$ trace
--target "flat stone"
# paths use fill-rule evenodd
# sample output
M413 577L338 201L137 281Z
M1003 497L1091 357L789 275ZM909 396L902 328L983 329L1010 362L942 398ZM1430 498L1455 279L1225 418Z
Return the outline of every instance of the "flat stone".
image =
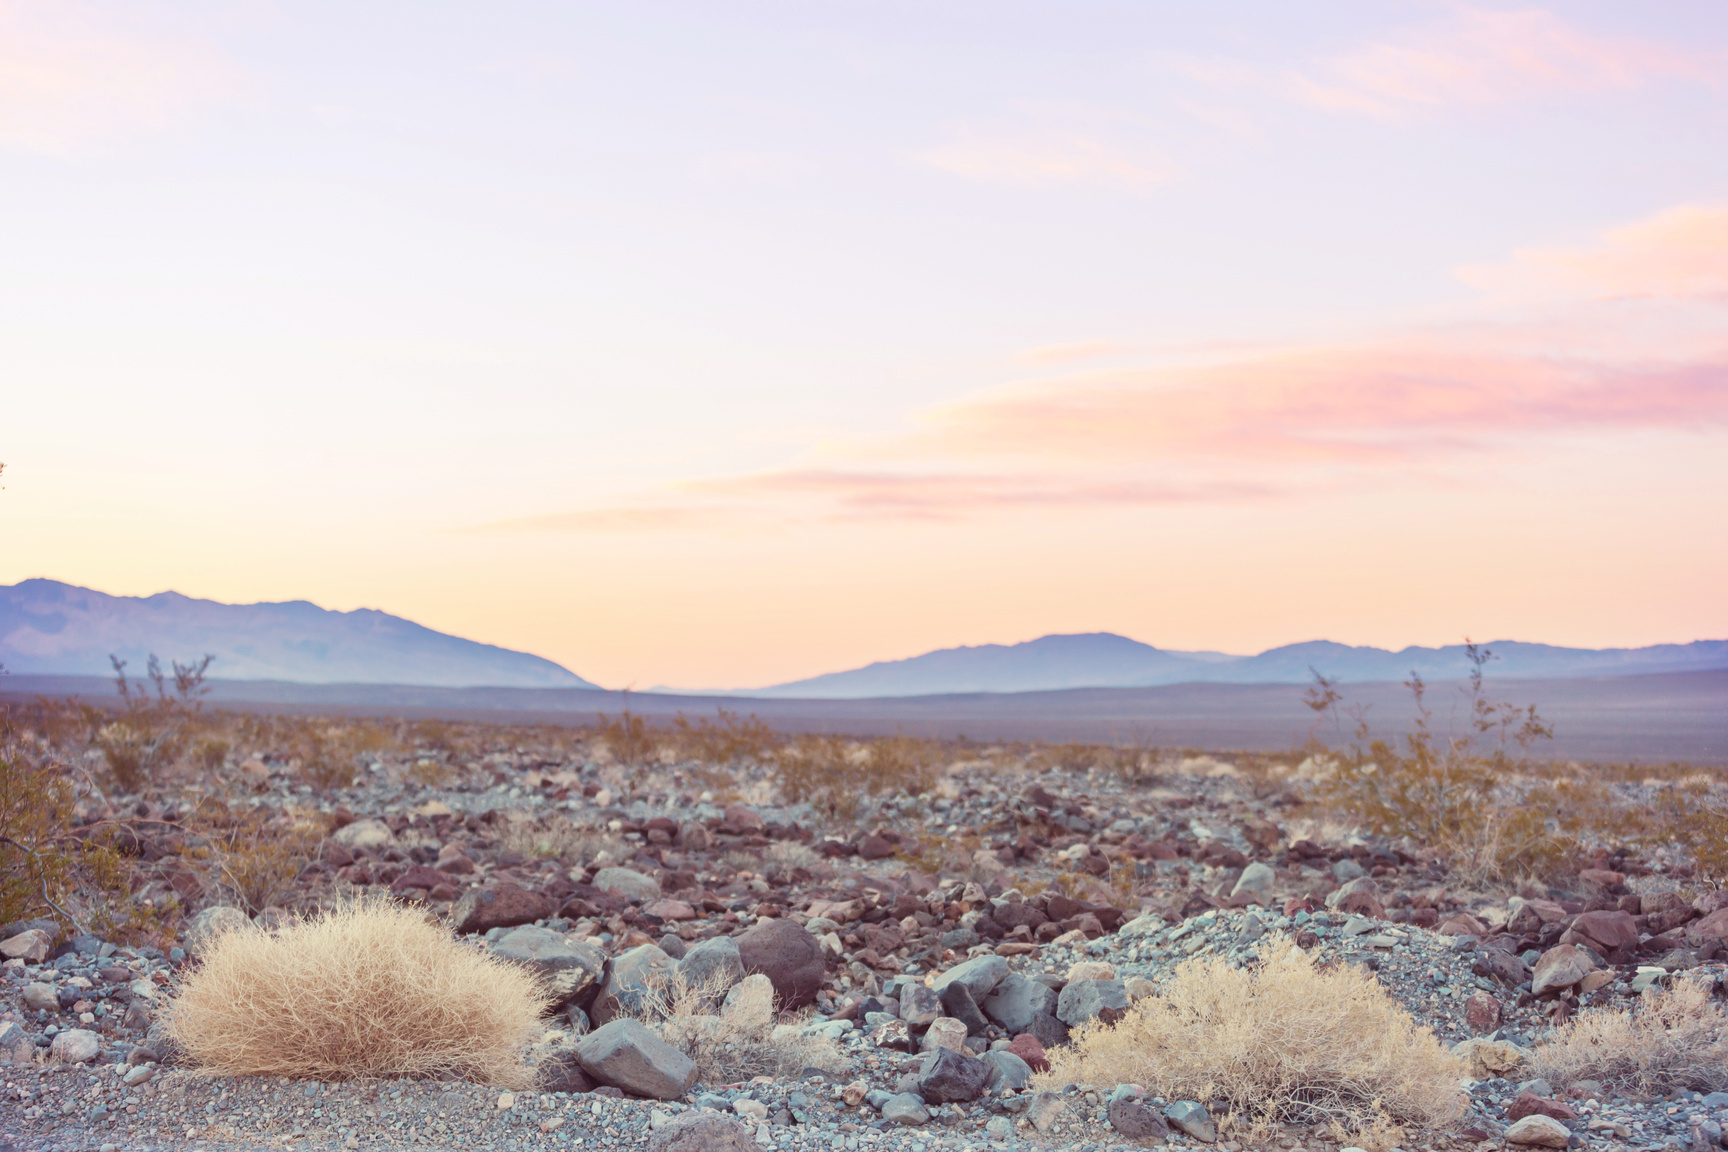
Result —
M695 1081L697 1069L692 1059L663 1040L650 1029L636 1020L618 1019L602 1025L579 1039L576 1044L576 1055L584 1070L596 1080L638 1096L670 1100L683 1096Z
M1068 983L1059 995L1056 1017L1071 1028L1092 1020L1099 1020L1106 1024L1114 1024L1129 1006L1129 998L1122 980L1081 980Z
M1192 1137L1205 1143L1214 1143L1217 1138L1216 1126L1205 1106L1195 1101L1179 1101L1170 1104L1164 1108L1163 1115L1174 1125Z
M1535 1114L1526 1116L1509 1126L1502 1134L1507 1143L1562 1148L1567 1146L1571 1136L1570 1130L1564 1125L1546 1115Z
M939 995L949 983L959 982L965 985L975 1001L983 1001L1008 974L1009 966L1006 958L988 953L970 959L947 970L931 982L930 988Z
M396 844L396 836L382 820L366 819L352 822L335 831L330 838L350 850L359 849L375 850Z
M626 897L646 902L658 899L662 893L658 881L631 869L619 867L607 867L599 870L593 880L593 886L604 891L614 891Z
M1039 1133L1047 1132L1065 1110L1066 1106L1060 1094L1048 1091L1042 1091L1035 1094L1025 1113L1027 1119Z
M50 1063L67 1064L83 1063L94 1059L100 1054L101 1040L97 1033L84 1029L69 1029L55 1034L49 1049Z
M20 959L29 964L39 964L47 958L53 946L53 938L43 929L28 929L0 942L0 955L8 959Z
M520 964L540 975L560 1006L577 1001L600 981L606 969L606 957L603 951L587 941L540 927L522 926L509 931L492 945L490 951L493 956Z
M550 917L554 911L552 903L546 896L513 883L504 883L467 891L457 901L450 912L450 920L457 933L483 933L495 928L510 928Z
M32 1060L35 1050L34 1039L16 1022L8 1021L0 1025L0 1060L8 1060L14 1063L26 1063Z
M1107 1106L1107 1120L1113 1129L1126 1138L1134 1140L1151 1139L1165 1140L1169 1133L1169 1128L1163 1116L1157 1111L1134 1099L1114 1099Z
M881 1112L882 1119L889 1124L904 1126L920 1126L928 1122L930 1115L922 1099L916 1093L906 1092L893 1095L882 1105Z

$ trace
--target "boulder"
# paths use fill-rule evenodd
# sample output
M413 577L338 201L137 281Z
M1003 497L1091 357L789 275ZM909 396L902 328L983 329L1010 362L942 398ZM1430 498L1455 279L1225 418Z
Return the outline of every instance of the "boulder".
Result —
M0 955L8 959L20 959L29 964L39 964L47 958L53 946L53 939L44 929L32 928L16 934L0 942Z
M813 1003L824 979L825 970L820 943L797 923L782 917L762 921L736 938L741 961L746 972L766 975L772 983L782 1009L796 1009Z
M521 926L509 931L491 946L491 955L518 963L540 975L556 1000L555 1007L577 1002L598 984L605 972L606 956L598 947L584 940L539 927Z
M881 1114L883 1121L889 1124L903 1126L920 1126L928 1122L930 1116L921 1097L911 1092L894 1094L882 1105Z
M983 1057L996 1066L986 1087L991 1091L997 1091L1005 1088L1018 1091L1030 1085L1033 1072L1029 1064L1017 1054L1007 1049L996 1049L988 1052Z
M1044 983L1030 979L1018 973L1011 973L1000 980L993 992L980 1004L984 1014L1012 1035L1028 1031L1037 1014L1054 1015L1058 999L1056 992Z
M540 1061L536 1069L536 1088L542 1092L558 1092L581 1093L592 1091L596 1084L582 1067L574 1049L564 1049Z
M958 1020L965 1028L968 1036L982 1036L989 1025L984 1015L971 995L965 984L956 981L947 985L940 994L943 1007L948 1016Z
M1164 1108L1163 1115L1174 1125L1192 1137L1205 1143L1214 1143L1217 1138L1216 1126L1205 1106L1195 1101L1179 1101L1170 1104Z
M666 1042L639 1021L618 1019L602 1025L576 1041L576 1056L583 1069L596 1080L637 1096L674 1100L684 1095L695 1081L697 1070L693 1060Z
M673 977L674 963L660 948L652 944L642 944L613 958L607 969L589 1013L594 1024L602 1025L621 1017L647 1012L656 991L667 989Z
M957 982L964 983L976 1003L987 997L1009 972L1008 960L1000 956L987 953L972 958L945 971L931 982L930 987L939 995L948 984Z
M603 891L617 892L624 897L646 902L658 899L662 893L658 881L631 869L620 867L607 867L599 870L593 878L593 886Z
M736 939L728 936L718 936L690 946L678 964L687 987L712 987L715 995L724 995L747 976Z
M1276 871L1269 865L1259 860L1247 865L1229 894L1231 900L1259 904L1270 908L1276 882Z
M711 1110L703 1109L677 1114L652 1132L647 1143L648 1152L761 1152L750 1130L740 1123Z
M985 1059L969 1056L948 1048L936 1048L925 1056L917 1076L916 1091L927 1104L973 1101L982 1096L986 1090L995 1066Z
M1169 1128L1163 1116L1157 1111L1134 1099L1124 1098L1110 1101L1107 1107L1107 1121L1116 1132L1129 1140L1165 1140L1169 1134Z
M101 1038L97 1033L81 1028L61 1031L53 1039L49 1049L50 1063L65 1064L83 1063L94 1059L100 1054Z
M215 906L204 909L189 919L183 931L186 952L193 957L202 957L217 937L229 932L255 929L252 920L241 909L225 906Z
M1600 910L1580 914L1561 938L1562 944L1585 944L1605 957L1617 961L1630 957L1638 946L1639 932L1635 919L1629 912Z
M1047 1049L1064 1044L1069 1040L1069 1026L1053 1014L1040 1013L1034 1017L1032 1024L1026 1031Z
M1690 940L1701 941L1712 938L1728 941L1728 907L1704 915L1703 917L1687 925L1686 935Z
M457 933L482 933L492 929L513 927L550 917L554 910L552 901L542 894L510 882L469 890L458 899L450 912L450 921Z
M1068 983L1059 995L1056 1017L1071 1028L1092 1020L1098 1020L1105 1024L1114 1024L1130 1004L1123 980L1080 980Z
M1571 943L1563 943L1549 949L1537 960L1532 973L1532 994L1539 996L1550 991L1569 987L1579 982L1596 967L1583 949Z
M34 1039L15 1022L8 1021L0 1025L0 1060L6 1060L15 1063L27 1063L33 1060L35 1049Z
M1533 1114L1524 1117L1508 1127L1502 1135L1506 1143L1561 1148L1567 1147L1572 1134L1565 1125L1545 1115Z

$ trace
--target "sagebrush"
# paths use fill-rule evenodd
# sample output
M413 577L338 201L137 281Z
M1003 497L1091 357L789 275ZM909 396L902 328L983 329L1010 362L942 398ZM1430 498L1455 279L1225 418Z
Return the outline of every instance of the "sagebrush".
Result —
M1321 969L1288 939L1263 942L1255 966L1236 968L1219 957L1184 962L1156 994L1137 1002L1114 1027L1092 1023L1075 1030L1069 1046L1050 1050L1051 1069L1037 1078L1039 1086L1054 1088L1073 1083L1105 1087L1131 1082L1165 1098L1199 1100L1225 1116L1226 1127L1241 1127L1259 1138L1279 1124L1328 1125L1337 1137L1375 1146L1390 1145L1404 1124L1439 1127L1460 1114L1462 1064L1378 986L1372 975L1350 964Z
M271 933L247 928L216 937L184 983L168 1017L168 1031L193 1064L217 1075L267 1075L330 1081L359 1078L457 1078L509 1088L531 1087L534 1072L522 1059L552 1001L536 977L522 967L494 958L452 937L422 913L376 899L334 908Z

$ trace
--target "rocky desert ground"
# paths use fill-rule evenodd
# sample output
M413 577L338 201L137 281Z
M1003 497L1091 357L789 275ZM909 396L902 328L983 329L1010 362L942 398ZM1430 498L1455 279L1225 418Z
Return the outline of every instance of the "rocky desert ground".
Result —
M1728 1036L1722 1029L1728 900L1694 850L1661 834L1572 829L1563 858L1522 874L1469 866L1440 847L1354 825L1324 803L1327 757L893 741L778 742L758 729L729 747L712 729L579 731L439 724L372 726L360 742L342 720L236 721L126 786L105 772L99 746L64 755L50 717L13 717L9 812L28 812L19 764L63 779L70 822L37 842L67 863L101 845L120 870L60 873L57 906L0 927L0 1143L14 1150L317 1148L664 1149L1111 1149L1155 1143L1245 1149L1576 1147L1697 1152L1728 1145ZM441 1078L225 1075L200 1066L169 1027L178 995L232 937L293 937L302 918L369 898L414 910L457 943L542 977L550 1008L521 1048L516 1087ZM1298 1065L1335 1040L1335 1029L1258 1043L1289 1018L1268 974L1287 970L1389 1003L1387 1021L1409 1017L1413 1057L1345 1054L1325 1082L1302 1082L1257 1125L1231 1078L1255 1061ZM1145 1013L1261 974L1230 1017L1194 1025L1187 1052L1136 1052L1146 1082L1106 1074L1087 1046ZM1587 786L1605 815L1720 802L1722 781L1709 771L1550 767L1540 787ZM1353 1130L1329 1119L1338 1103L1397 1122ZM1162 1061L1209 1067L1214 1087L1158 1071ZM28 905L38 873L13 869L7 895ZM1399 1100L1429 1100L1419 1122Z

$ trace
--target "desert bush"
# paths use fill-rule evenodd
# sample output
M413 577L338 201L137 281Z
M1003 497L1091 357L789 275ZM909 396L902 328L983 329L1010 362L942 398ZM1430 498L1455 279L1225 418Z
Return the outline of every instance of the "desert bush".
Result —
M1461 1064L1378 987L1372 975L1350 964L1322 969L1286 939L1271 939L1260 945L1258 966L1234 969L1223 957L1181 964L1158 994L1136 1003L1114 1027L1090 1023L1077 1029L1069 1046L1050 1050L1051 1069L1037 1078L1040 1086L1139 1084L1158 1096L1222 1105L1230 1127L1241 1126L1259 1138L1277 1124L1329 1125L1338 1138L1384 1145L1393 1142L1401 1125L1439 1126L1459 1115Z
M586 863L603 851L611 851L616 856L621 855L624 842L621 836L602 828L578 825L561 815L513 822L507 827L501 840L503 848L533 859L557 859L570 863Z
M616 718L600 713L595 732L616 760L621 764L634 765L645 763L654 754L657 743L654 732L645 717L633 713L627 708Z
M834 1073L845 1069L847 1061L832 1041L803 1034L798 1024L777 1028L773 990L766 978L748 979L734 989L731 1003L721 1007L728 990L723 977L717 974L703 981L689 982L678 969L652 986L635 1017L658 1031L662 1038L696 1061L699 1080L709 1084L736 1082L760 1075L792 1078L811 1066Z
M1452 866L1483 880L1504 880L1525 874L1551 874L1577 855L1578 844L1541 804L1523 804L1512 783L1531 744L1553 734L1534 708L1490 701L1484 686L1483 668L1493 657L1491 650L1466 642L1471 671L1466 695L1470 708L1468 732L1448 737L1435 732L1425 683L1415 672L1406 684L1414 697L1418 717L1400 746L1382 739L1369 740L1365 713L1346 710L1355 725L1349 748L1332 752L1317 794L1323 808L1381 835L1407 838L1440 851ZM1317 673L1304 702L1316 713L1316 730L1328 716L1340 731L1342 695L1334 683Z
M901 736L860 742L825 736L803 736L782 747L774 756L775 783L786 802L807 802L836 818L853 819L872 797L901 790L916 795L931 790L937 777L941 751L934 743Z
M1536 1048L1531 1061L1536 1072L1558 1086L1584 1079L1592 1079L1617 1092L1649 1098L1681 1089L1706 1092L1728 1090L1728 1018L1703 981L1680 979L1670 988L1644 999L1635 1009L1589 1008L1555 1030L1551 1038Z
M206 863L211 882L254 916L278 901L313 857L326 830L325 817L309 818L304 814L286 813L279 816L266 808L232 808L208 798L185 815L184 824L197 837L197 845L189 855Z
M822 863L822 857L807 845L794 840L780 840L770 845L767 851L767 861L788 869L799 868L811 869Z
M209 655L190 665L172 661L173 689L154 652L148 657L147 676L154 693L141 681L130 681L125 672L127 662L111 655L117 690L123 704L117 717L102 726L94 738L118 784L127 791L136 792L149 782L158 769L174 760L183 749L187 731L201 706L201 697L209 691L204 678L214 657Z
M766 723L753 714L741 719L736 712L718 708L716 718L691 721L681 713L673 721L672 740L680 759L697 761L708 765L723 766L764 759L779 745L780 739Z
M273 932L244 929L219 936L184 982L168 1016L167 1030L195 1065L219 1075L266 1075L319 1080L453 1077L510 1088L529 1088L533 1072L521 1059L551 1001L532 974L457 940L422 914L379 899L331 909Z

